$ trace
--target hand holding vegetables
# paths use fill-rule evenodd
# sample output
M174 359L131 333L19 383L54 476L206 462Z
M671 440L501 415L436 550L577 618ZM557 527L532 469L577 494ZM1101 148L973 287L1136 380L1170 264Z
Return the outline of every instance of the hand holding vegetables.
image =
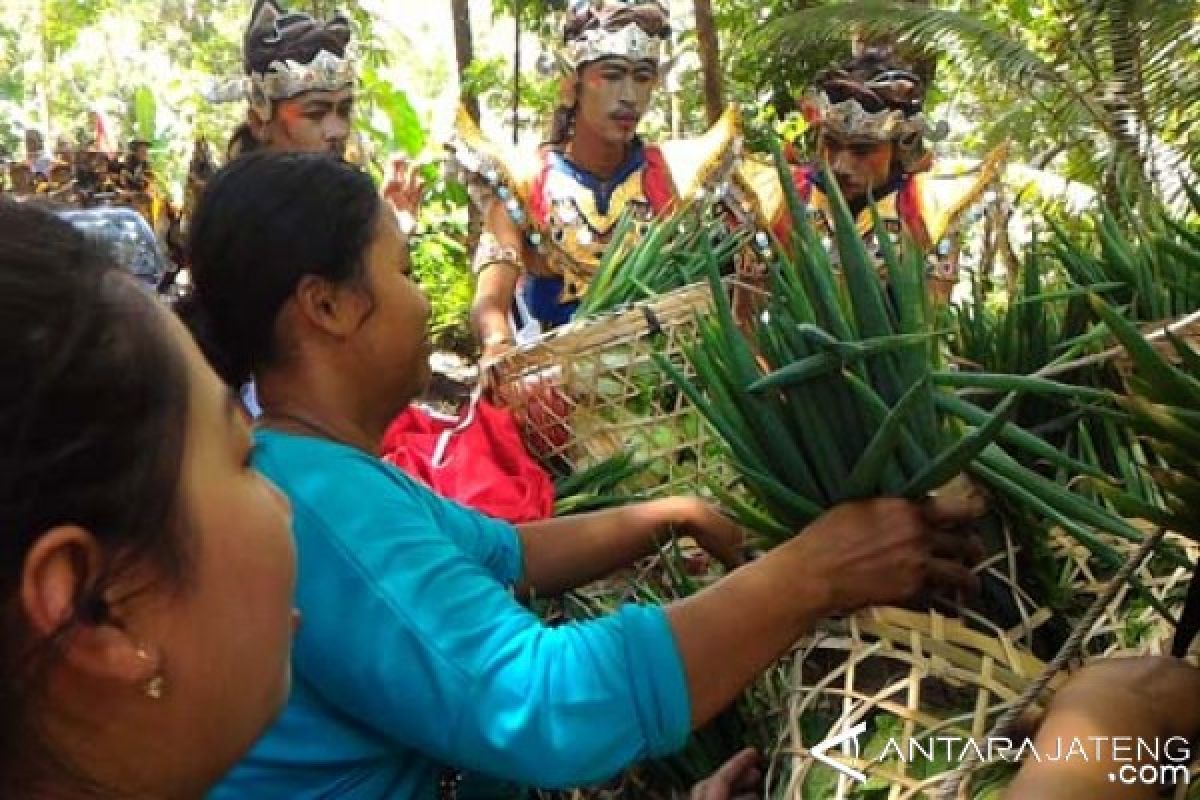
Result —
M694 727L701 725L723 710L761 670L776 660L823 617L834 612L908 600L928 583L973 588L975 579L958 558L971 548L951 529L977 516L983 510L977 498L964 500L956 496L917 503L899 499L877 499L844 504L821 516L803 532L701 591L667 606L667 614L683 660L691 698Z
M742 550L746 537L744 529L719 511L717 507L699 498L693 497L674 497L651 502L658 505L668 523L667 527L678 537L690 537L704 550L719 561L728 569L734 569L745 561Z
M922 589L927 582L969 591L979 588L976 576L962 562L971 550L969 539L948 529L980 515L983 509L958 501L931 500L921 505L898 499L876 499L837 506L808 527L803 536L797 536L783 546L798 563L805 580L813 582L824 591L822 606L825 612L848 611L867 606L903 603Z

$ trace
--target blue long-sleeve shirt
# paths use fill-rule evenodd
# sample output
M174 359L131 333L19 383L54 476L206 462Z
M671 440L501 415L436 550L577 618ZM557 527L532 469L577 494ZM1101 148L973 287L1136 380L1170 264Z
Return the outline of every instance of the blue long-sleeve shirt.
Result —
M368 799L433 798L440 772L446 765L538 787L571 787L606 779L637 760L669 754L684 745L690 726L690 706L682 662L662 609L630 605L600 620L549 628L515 600L510 590L522 571L521 545L514 529L434 495L395 468L354 449L321 439L260 431L254 464L286 493L292 502L299 563L297 605L304 616L293 653L293 689L284 714L211 796L211 800L335 798Z

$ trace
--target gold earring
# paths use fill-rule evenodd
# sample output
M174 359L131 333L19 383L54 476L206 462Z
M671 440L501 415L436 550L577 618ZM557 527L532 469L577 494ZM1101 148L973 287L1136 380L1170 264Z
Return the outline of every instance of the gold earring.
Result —
M160 700L163 696L165 688L165 678L160 674L155 674L143 684L142 690L145 696L153 700ZM136 656L141 660L148 663L152 660L148 652L143 648L139 648L136 652Z
M144 684L143 689L145 696L153 700L159 700L163 697L165 685L164 679L162 675L155 675Z

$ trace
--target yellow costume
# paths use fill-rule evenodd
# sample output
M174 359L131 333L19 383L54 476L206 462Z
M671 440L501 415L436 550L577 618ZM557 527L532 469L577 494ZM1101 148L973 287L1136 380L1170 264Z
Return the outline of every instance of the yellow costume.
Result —
M522 154L506 151L485 139L464 109L459 111L456 136L448 145L451 165L470 189L474 201L485 210L494 202L501 202L524 238L526 251L521 261L527 275L521 291L530 313L546 327L566 323L593 276L620 220L627 211L634 215L637 235L644 234L651 222L686 199L703 196L723 197L732 191L731 179L740 157L742 138L737 112L731 107L704 137L648 145L635 138L626 160L607 183L576 167L559 149L546 146ZM476 257L476 265L487 266L488 253Z

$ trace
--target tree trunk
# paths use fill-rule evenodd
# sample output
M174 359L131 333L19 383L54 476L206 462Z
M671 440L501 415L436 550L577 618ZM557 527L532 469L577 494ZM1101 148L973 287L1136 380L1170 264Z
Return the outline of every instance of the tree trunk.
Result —
M471 25L469 0L452 0L452 7L456 60L460 90L460 100L477 125L480 119L480 109L478 99L475 95L465 90L464 78L468 67L474 59L473 36Z
M697 37L703 72L704 98L707 117L710 125L718 121L724 110L724 91L718 39L712 11L711 0L694 0Z
M52 84L51 67L53 62L50 54L49 29L49 10L47 0L43 0L39 5L39 17L38 56L40 63L41 79L35 89L35 93L42 115L41 123L46 145L53 141L54 132L52 128L51 88Z
M512 142L514 146L519 145L520 139L521 76L522 60L522 43L521 39L522 27L522 0L513 0L514 6L514 44L513 67L512 106Z
M471 23L469 0L452 0L451 6L452 10L456 62L459 85L460 102L475 123L479 126L481 117L478 96L466 89L466 71L474 60L473 33ZM468 221L466 247L469 259L473 256L482 232L482 219L474 203L468 203Z
M1149 154L1142 144L1143 126L1138 110L1142 104L1139 31L1129 22L1132 12L1128 0L1114 0L1106 3L1107 45L1111 52L1113 79L1105 100L1118 151L1126 156L1130 162L1152 185L1157 182L1153 167L1148 158ZM1115 191L1119 176L1113 175L1111 191Z
M665 94L665 98L667 125L671 138L676 140L680 137L682 128L681 123L681 111L678 92L667 90ZM666 41L664 57L667 63L674 63L677 51L674 32ZM669 0L665 4L670 11L672 4ZM665 82L659 85L665 86Z

